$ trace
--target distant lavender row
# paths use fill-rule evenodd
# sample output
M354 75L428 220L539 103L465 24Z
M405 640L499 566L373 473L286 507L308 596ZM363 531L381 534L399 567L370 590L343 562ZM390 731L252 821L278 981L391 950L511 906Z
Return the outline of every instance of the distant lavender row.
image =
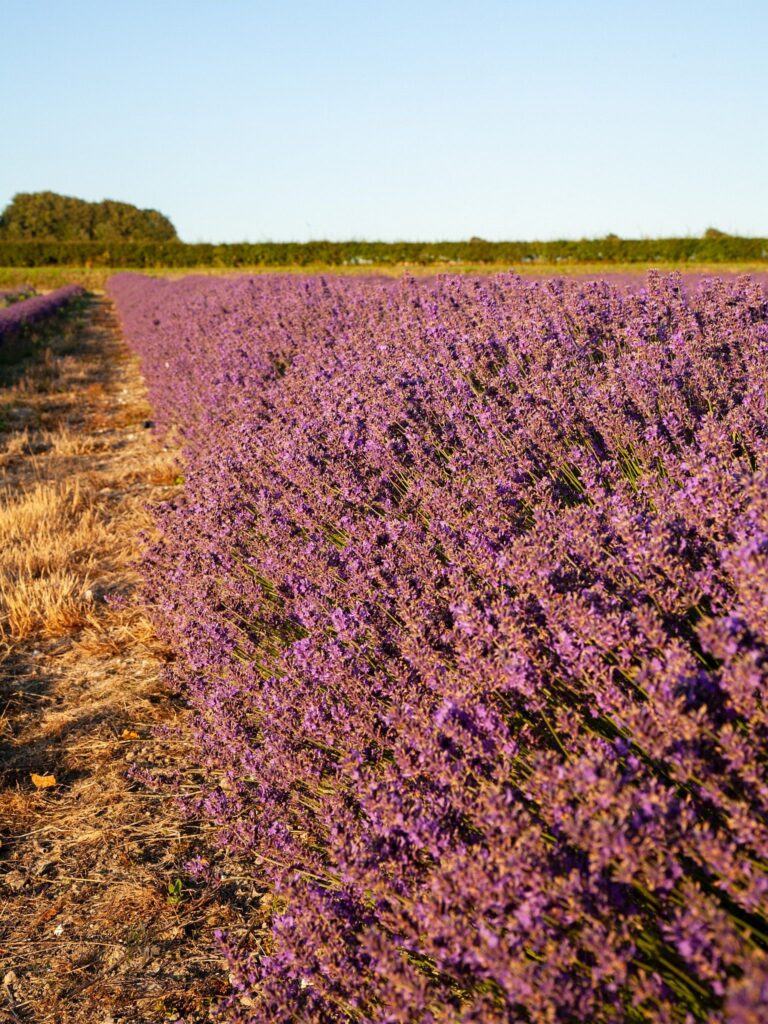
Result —
M736 284L743 275L727 271L719 272L716 279L711 272L687 270L679 275L680 285L685 293L693 295L701 285L717 280L727 284ZM612 271L608 270L600 274L601 280L623 290L637 291L646 285L646 271ZM768 272L758 271L749 274L750 280L768 291ZM573 281L584 284L595 279L594 273L581 273L570 270L567 276ZM553 276L550 271L537 276L535 272L526 274L526 279L543 281L552 280Z
M35 295L34 289L30 286L21 286L11 289L0 290L0 306L10 305L15 302L21 301Z
M444 278L423 282L308 278L158 281L123 275L110 283L128 337L141 356L160 424L180 426L186 441L186 496L157 510L161 539L148 558L147 592L162 632L178 653L175 677L195 710L199 760L209 782L194 811L215 825L228 852L271 891L271 933L257 945L224 942L234 983L223 1017L231 1022L441 1022L753 1022L768 1002L768 304L754 282L705 282L690 295L677 278L653 275L638 293L601 282ZM200 859L190 866L204 879L216 870Z
M0 345L6 337L27 327L40 322L55 313L75 298L83 294L82 286L71 284L46 294L36 296L0 309Z

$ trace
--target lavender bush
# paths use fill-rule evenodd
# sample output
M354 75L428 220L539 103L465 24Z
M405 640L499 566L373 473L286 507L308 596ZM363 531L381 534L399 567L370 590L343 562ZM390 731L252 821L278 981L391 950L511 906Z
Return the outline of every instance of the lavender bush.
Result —
M195 710L198 755L209 780L198 807L233 855L274 893L270 936L257 954L223 941L235 984L221 1014L231 1022L627 1022L759 1021L768 1001L766 705L768 622L768 302L756 281L707 282L683 291L679 277L655 275L634 292L606 282L526 282L510 276L409 281L306 278L159 281L123 274L110 283L128 338L140 354L160 425L177 425L185 435L185 497L157 510L161 539L149 556L146 588L162 632L177 651L176 680Z
M57 312L74 299L83 294L83 289L80 285L71 284L46 294L14 302L5 308L0 308L0 346L4 339L46 319Z
M34 288L28 285L23 285L10 289L0 289L0 307L10 305L16 302L25 300L35 294Z

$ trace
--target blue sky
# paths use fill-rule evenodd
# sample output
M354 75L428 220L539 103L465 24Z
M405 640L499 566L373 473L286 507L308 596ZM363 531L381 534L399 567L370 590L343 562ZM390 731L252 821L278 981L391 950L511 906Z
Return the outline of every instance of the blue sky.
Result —
M408 0L216 0L0 0L0 109L0 208L18 191L52 190L89 199L116 198L159 209L171 217L184 240L458 239L476 235L492 239L698 234L711 225L736 233L768 235L768 5L764 0L629 2L622 0Z

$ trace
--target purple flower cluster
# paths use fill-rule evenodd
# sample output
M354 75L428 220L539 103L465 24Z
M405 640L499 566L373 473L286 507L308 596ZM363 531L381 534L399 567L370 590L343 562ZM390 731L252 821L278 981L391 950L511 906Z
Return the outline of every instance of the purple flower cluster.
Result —
M3 339L39 322L44 320L60 310L71 301L84 293L80 285L71 284L45 294L19 301L0 309L0 345Z
M160 425L177 425L185 439L186 495L156 512L161 538L148 557L146 589L160 628L177 652L176 679L195 711L197 756L209 779L197 809L215 826L227 851L272 892L271 930L257 955L222 937L234 984L223 1015L231 1022L376 1022L380 1024L757 1021L768 1003L768 303L760 285L746 278L683 289L679 277L651 274L645 287L629 291L607 282L525 282L514 276L397 281L310 277L161 281L121 274L110 285L129 340L140 354Z

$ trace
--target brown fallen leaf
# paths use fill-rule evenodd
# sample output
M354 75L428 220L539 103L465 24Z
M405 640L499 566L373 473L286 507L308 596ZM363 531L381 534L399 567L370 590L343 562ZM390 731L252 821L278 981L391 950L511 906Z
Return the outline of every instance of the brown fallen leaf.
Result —
M56 778L52 775L39 775L31 772L31 780L37 789L42 789L56 786Z
M39 925L50 920L60 912L64 901L60 899L52 906L44 909L34 917L34 918L30 923L29 929L30 931Z

